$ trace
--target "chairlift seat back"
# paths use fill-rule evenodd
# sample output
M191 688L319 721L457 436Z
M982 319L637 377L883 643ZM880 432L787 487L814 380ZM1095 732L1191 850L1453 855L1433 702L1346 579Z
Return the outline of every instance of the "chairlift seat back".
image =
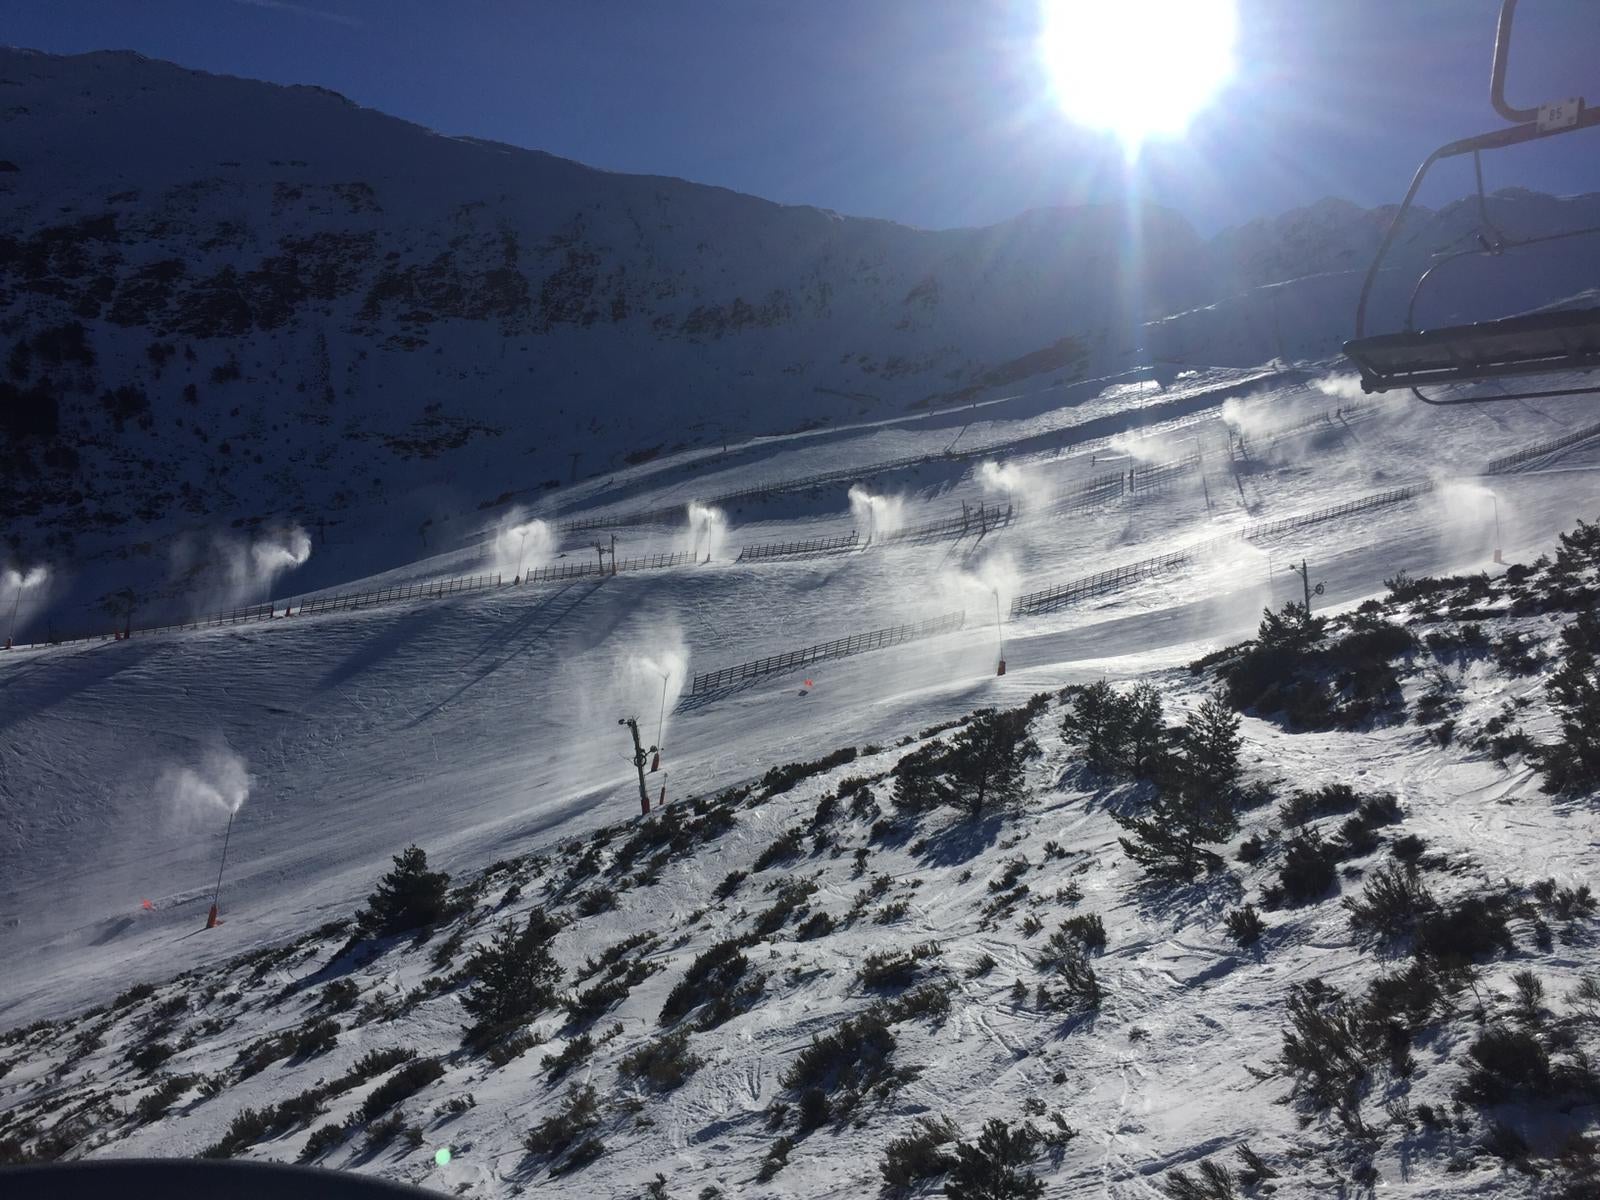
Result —
M1363 389L1368 392L1561 371L1582 371L1600 368L1600 307L1551 311L1484 322L1419 331L1384 334L1354 339L1343 344L1345 353L1361 370Z

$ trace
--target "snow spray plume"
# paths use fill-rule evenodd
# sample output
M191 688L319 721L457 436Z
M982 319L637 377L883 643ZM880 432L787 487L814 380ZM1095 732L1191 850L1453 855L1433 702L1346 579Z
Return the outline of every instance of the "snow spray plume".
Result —
M0 635L10 641L44 605L50 576L50 570L43 564L24 569L9 567L0 572Z
M699 562L722 558L728 534L728 523L725 513L719 508L692 500L687 507L688 528L680 547L682 552L690 554Z
M1250 439L1269 436L1272 432L1288 423L1269 414L1264 405L1253 406L1249 402L1256 397L1229 397L1223 403L1220 414L1224 423L1243 438Z
M975 477L986 495L994 495L1009 503L1015 502L1024 513L1042 511L1053 497L1052 487L1038 472L1025 470L1014 465L1002 465L992 462L983 462L978 469Z
M1368 395L1362 390L1359 376L1349 375L1324 377L1313 382L1312 386L1320 393L1343 402L1364 401Z
M1022 472L1015 466L998 464L992 461L985 461L979 467L976 473L977 480L985 492L1004 495L1016 493L1022 489Z
M557 545L556 533L547 521L539 519L526 519L522 508L512 508L497 525L491 543L491 570L509 580L542 568L554 558Z
M631 618L602 634L598 642L587 644L581 657L557 664L551 692L563 700L543 712L538 739L529 747L553 794L577 794L615 787L627 813L638 812L630 735L618 725L619 719L637 718L642 745L670 745L673 738L673 709L688 685L690 657L682 628L673 615L650 614Z
M234 815L248 799L253 781L242 758L224 746L207 749L197 766L169 767L160 776L157 787L180 822L192 826L204 826Z
M296 525L270 531L247 542L224 536L213 538L210 555L195 564L192 546L182 543L175 549L173 563L176 574L197 584L196 612L267 602L278 576L305 563L311 555L311 539L304 529Z
M1464 479L1441 479L1436 481L1432 505L1441 545L1447 558L1463 564L1487 558L1492 551L1502 547L1501 535L1510 533L1514 511L1506 499L1484 484Z
M942 610L961 608L968 610L974 625L985 619L993 621L997 596L1002 615L1008 614L1012 598L1018 594L1021 575L1010 554L1002 552L989 555L974 567L949 569L939 576L937 586L943 602Z
M680 631L673 627L661 640L670 643L651 654L638 656L624 665L624 670L630 678L624 683L630 693L637 691L640 697L638 704L642 736L653 739L656 746L664 748L672 711L687 681L688 656ZM651 700L655 701L654 712L650 712ZM647 720L654 715L654 722Z
M1120 432L1109 439L1108 448L1112 454L1125 455L1139 462L1146 463L1169 461L1179 456L1179 451L1165 438L1159 435L1141 436Z
M889 497L871 493L858 484L849 488L848 497L852 516L856 523L858 534L863 543L894 534L904 525L904 500L900 497Z

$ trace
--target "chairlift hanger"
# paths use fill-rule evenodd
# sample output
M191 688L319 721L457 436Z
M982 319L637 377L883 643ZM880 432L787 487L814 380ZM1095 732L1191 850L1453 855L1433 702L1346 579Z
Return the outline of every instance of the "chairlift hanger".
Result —
M1496 33L1490 87L1491 104L1512 126L1448 143L1430 154L1419 168L1365 278L1356 311L1355 336L1344 344L1344 353L1360 368L1363 391L1370 393L1409 387L1420 401L1437 405L1582 394L1600 391L1600 384L1538 391L1503 392L1442 400L1423 395L1422 385L1483 382L1555 372L1600 370L1600 307L1546 311L1463 325L1417 330L1414 320L1418 296L1426 283L1446 264L1471 255L1500 256L1510 250L1599 232L1599 226L1522 239L1509 238L1490 222L1483 187L1481 153L1600 125L1600 108L1588 108L1581 96L1552 101L1531 109L1510 106L1503 95L1516 0L1503 0ZM1366 312L1375 281L1429 170L1442 159L1473 155L1480 223L1475 246L1440 253L1414 285L1402 332L1369 335L1366 331Z

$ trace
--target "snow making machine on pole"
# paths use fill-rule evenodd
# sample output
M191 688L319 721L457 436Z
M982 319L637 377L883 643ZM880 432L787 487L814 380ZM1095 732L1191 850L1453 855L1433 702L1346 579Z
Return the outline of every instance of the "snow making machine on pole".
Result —
M1505 78L1517 0L1503 0L1496 33L1490 85L1491 104L1512 125L1448 143L1433 152L1420 166L1364 280L1356 311L1355 336L1344 344L1344 352L1360 370L1363 389L1368 393L1410 388L1419 399L1434 405L1600 392L1600 383L1540 391L1497 391L1492 394L1440 399L1423 395L1423 386L1514 380L1553 372L1584 372L1600 368L1600 307L1561 308L1469 324L1418 330L1415 323L1416 302L1425 285L1449 262L1469 256L1497 257L1525 247L1600 233L1598 226L1521 239L1508 237L1491 223L1483 190L1482 153L1599 126L1600 110L1588 108L1580 96L1551 101L1534 108L1514 108L1505 99ZM1429 170L1439 161L1471 154L1475 168L1479 222L1475 246L1439 253L1416 282L1409 300L1403 330L1369 335L1366 326L1368 305L1381 269Z

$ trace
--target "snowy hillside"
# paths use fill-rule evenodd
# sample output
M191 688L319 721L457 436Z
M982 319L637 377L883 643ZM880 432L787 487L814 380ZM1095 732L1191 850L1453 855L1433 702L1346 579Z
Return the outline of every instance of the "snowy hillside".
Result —
M53 569L52 596L28 636L97 628L130 606L147 623L257 596L217 583L235 541L300 525L316 540L294 586L318 588L473 543L509 503L567 512L675 458L686 476L730 443L771 470L790 445L748 438L910 416L953 437L968 418L949 411L975 400L1020 395L1009 416L1077 403L1102 391L1088 381L1326 356L1348 332L1356 284L1386 216L1331 202L1204 241L1175 213L1147 208L1134 224L1115 206L1035 211L991 228L932 232L787 206L681 181L610 174L532 151L428 132L321 91L212 76L122 52L63 57L1 50L0 309L7 358L0 410L0 484L10 565ZM1600 199L1498 195L1491 217L1514 234L1586 223ZM1401 271L1475 231L1477 210L1464 204L1421 216L1395 257ZM1581 290L1590 264L1567 249L1536 289L1512 266L1513 304L1531 306ZM1485 293L1469 267L1442 292L1450 316L1468 314Z
M885 472L876 492L781 493L714 522L711 561L206 630L13 652L0 661L1 958L13 965L0 988L0 1146L9 1157L226 1153L372 1171L471 1196L860 1196L895 1178L938 1190L952 1136L978 1155L985 1121L1006 1123L1017 1175L1037 1175L1049 1196L1153 1197L1226 1164L1228 1194L1585 1195L1594 1170L1573 1135L1595 1127L1592 868L1600 842L1592 796L1546 794L1561 632L1595 596L1600 547L1560 536L1596 513L1594 407L1582 398L1439 411L1400 400L1352 406L1347 380L1314 363L1276 374L1221 373L1086 396L1077 410L981 408L963 438L1014 448L1004 462L930 462ZM1070 684L1154 685L1175 728L1220 688L1244 709L1236 829L1203 840L1220 861L1187 883L1151 877L1121 841L1171 787L1123 751L1096 767ZM951 431L887 425L717 464L718 489L916 454ZM454 888L431 929L351 940L350 917L412 842ZM694 675L953 611L966 622L955 632L695 691ZM1023 710L1017 798L972 810L974 710ZM1254 634L1263 609L1300 596L1303 559L1327 628L1280 631L1268 654L1217 652ZM521 1007L484 1008L495 936L515 961L555 961ZM641 817L624 716L665 749L648 788L668 805ZM703 548L701 525L623 526L630 556ZM999 502L1016 510L1008 523L895 541L894 533ZM627 507L686 505L683 481L667 470L630 478ZM740 547L837 537L872 531L846 552L740 560ZM233 808L219 929L202 930ZM395 568L391 580L467 569L465 556ZM1149 427L1104 436L1097 405ZM1070 598L1056 606L1027 599L1055 585ZM1166 569L1115 574L1165 554Z

